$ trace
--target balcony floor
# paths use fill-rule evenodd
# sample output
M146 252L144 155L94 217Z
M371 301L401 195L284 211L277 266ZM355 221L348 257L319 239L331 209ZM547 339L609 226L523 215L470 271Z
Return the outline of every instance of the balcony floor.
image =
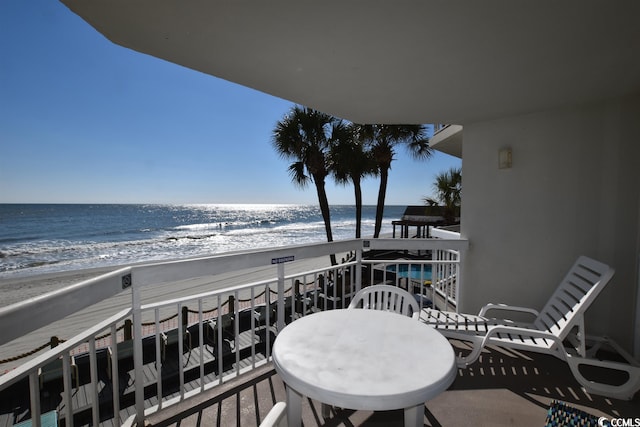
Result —
M640 418L640 392L629 402L585 393L574 379L567 364L550 356L491 348L482 355L479 361L464 370L459 370L457 378L448 390L425 404L425 415L424 422L426 426L544 426L549 403L555 398L596 416L604 416L608 418ZM232 381L215 390L164 410L148 419L149 425L182 427L199 426L235 426L242 427L257 426L276 401L285 401L285 389L282 381L275 371L271 363L252 373ZM323 421L319 402L303 399L303 426L403 426L403 410L379 412L343 410L333 410L331 418ZM398 361L409 365L419 361Z

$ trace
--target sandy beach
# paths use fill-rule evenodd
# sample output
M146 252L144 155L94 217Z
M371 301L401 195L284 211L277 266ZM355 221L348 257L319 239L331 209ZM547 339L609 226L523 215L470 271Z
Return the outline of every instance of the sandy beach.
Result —
M50 341L52 335L64 339L68 339L123 309L131 306L131 290L126 291L86 308L22 337L0 346L0 362L32 350ZM142 303L146 304L184 296L202 293L223 288L266 280L276 277L276 266L271 265L263 267L242 270L206 277L194 278L177 282L170 282L144 288L142 294ZM92 278L119 268L120 267L106 267L41 275L37 276L0 280L0 306L6 306ZM329 257L317 258L292 262L287 265L287 274L311 270L330 265ZM24 358L17 361L11 361L0 364L0 372L5 372L25 362L29 358Z

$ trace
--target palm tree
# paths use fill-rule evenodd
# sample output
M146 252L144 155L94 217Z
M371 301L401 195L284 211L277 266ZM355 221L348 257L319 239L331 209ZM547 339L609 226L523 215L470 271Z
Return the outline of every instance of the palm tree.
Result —
M405 145L410 155L416 159L428 159L433 154L429 146L425 125L356 125L355 133L357 140L369 145L377 170L380 180L377 202L374 232L374 238L378 238L381 230L389 171L395 155L395 145Z
M455 218L458 210L461 205L461 183L462 177L461 172L461 168L452 168L449 170L441 173L436 176L436 180L433 187L435 192L435 198L426 197L423 199L426 204L432 206L444 206L444 217L448 224L455 222Z
M345 185L350 182L353 183L356 211L356 224L355 237L360 239L361 235L362 209L362 196L361 181L363 177L369 174L373 174L375 170L370 153L361 142L354 138L354 125L341 122L333 126L335 127L332 133L333 138L329 155L332 175L337 183Z
M283 158L293 160L288 169L293 183L303 188L311 182L315 185L320 208L324 223L328 243L333 241L330 218L329 206L325 186L325 179L329 173L328 156L332 130L337 121L334 117L306 107L295 106L284 118L277 123L272 135L272 142L276 150ZM335 255L331 255L332 266L336 264Z

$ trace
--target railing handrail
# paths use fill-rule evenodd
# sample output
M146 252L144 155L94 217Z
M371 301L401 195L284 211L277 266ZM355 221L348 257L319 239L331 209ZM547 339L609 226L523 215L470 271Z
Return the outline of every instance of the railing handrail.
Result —
M448 250L464 250L468 248L468 241L464 239L437 239L425 238L403 239L392 239L394 238L384 239L380 238L378 239L362 239L366 249L387 250L423 250L427 249ZM425 245L426 241L430 242L426 248ZM367 247L367 242L370 246Z
M436 227L430 227L430 235L434 238L449 240L460 240L461 236L459 232L454 231Z
M357 261L348 261L350 262L341 263L337 265L324 267L311 270L305 270L302 275L310 275L319 273L336 268L342 268L350 266L357 265ZM284 277L285 280L288 280L292 278L300 276L302 273L293 273Z
M115 295L127 288L123 282L131 273L132 267L125 267L90 279L7 306L0 308L0 323L3 327L0 331L0 345L54 322L78 311ZM38 313L37 317L32 315Z
M410 259L363 259L362 262L364 264L453 264L459 264L461 260L432 260Z
M270 265L272 260L289 256L295 252L295 261L323 256L338 253L351 251L355 248L362 247L361 239L349 239L331 242L297 245L231 253L211 256L148 264L133 267L133 273L136 286L140 287L195 278Z
M130 315L132 310L130 307L119 312L99 323L85 330L66 341L42 354L37 356L5 374L0 377L0 389L4 389L19 380L30 372L43 366L56 359L65 353L69 353L73 349L84 342Z
M94 303L131 287L130 306L52 349L0 377L0 389L4 389L28 375L32 397L32 413L39 414L38 392L32 389L37 388L38 369L62 356L65 373L64 396L65 404L71 401L70 381L68 377L70 354L75 348L88 342L92 374L91 385L95 392L96 335L109 327L114 335L117 323L128 316L132 316L133 338L133 361L135 369L134 384L143 384L143 312L155 311L156 361L160 352L158 309L176 305L178 313L191 300L197 300L199 317L198 342L202 343L203 333L202 299L216 297L219 310L222 295L233 294L236 304L228 310L237 310L240 293L251 291L252 305L263 294L254 295L254 289L263 287L266 294L273 284L277 289L277 330L284 326L284 314L285 282L312 275L316 283L320 274L343 271L353 272L348 284L343 280L343 293L347 285L352 293L362 286L362 270L358 267L364 264L411 264L454 265L454 271L443 285L445 294L452 288L457 300L461 282L460 275L461 256L468 246L468 241L460 239L421 239L352 239L335 242L293 246L244 252L126 267L39 297L30 303L21 303L0 310L0 322L3 326L0 342L9 335L4 329L4 320L8 317L21 318L15 314L29 307L41 306L52 301L59 305L64 299L68 306L61 315L47 314L47 322L53 322ZM217 275L277 264L273 277L261 280L173 298L142 305L141 290L156 284ZM354 252L356 259L332 266L328 261L326 266L311 269L285 274L285 266L297 264L288 262ZM444 255L444 259L363 259L362 249L383 251L433 250L434 257ZM141 418L149 409L144 407L143 387L135 387L135 413ZM185 330L178 328L178 354L182 353ZM183 383L183 366L179 364L180 391ZM109 358L117 364L118 353L114 351ZM73 418L73 410L70 405L66 410L67 417ZM265 304L272 304L271 295L265 295ZM235 320L235 334L238 334L239 320L239 316ZM106 284L106 290L100 290L101 284ZM113 344L117 345L117 338L112 336ZM222 373L222 358L218 367ZM67 299L70 295L75 297L71 302ZM28 331L31 324L21 328ZM201 359L201 372L205 367ZM239 356L236 352L236 365ZM308 265L300 264L304 269Z
M363 246L373 249L389 250L398 249L419 250L425 248L425 241L429 241L428 249L461 250L468 248L468 241L460 239L368 239L364 238L306 245L296 245L279 248L264 249L226 254L125 267L28 300L0 308L0 324L4 325L0 333L0 345L60 319L121 292L129 286L144 287L156 284L268 265L271 260L294 253L298 260L326 255L333 253L350 252ZM40 313L36 318L30 315L34 312ZM128 278L128 284L123 283Z
M275 275L274 277L244 284L227 287L197 294L192 294L169 300L165 300L157 302L141 305L141 310L147 310L164 307L181 303L191 300L217 296L231 293L270 284L276 284L278 279ZM284 277L285 280L289 280L300 276L301 275L311 275L333 269L334 268L343 268L358 264L354 261L342 263L335 266L329 266L305 271L301 273L293 273Z

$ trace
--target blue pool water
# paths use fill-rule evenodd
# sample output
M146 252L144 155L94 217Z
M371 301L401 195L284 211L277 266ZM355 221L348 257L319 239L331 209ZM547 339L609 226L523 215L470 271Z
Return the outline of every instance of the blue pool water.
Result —
M396 272L396 268L398 269L397 274L401 277L405 278L409 277L415 280L431 280L432 276L432 266L428 264L425 265L421 264L395 264L387 266L386 270L390 272Z

